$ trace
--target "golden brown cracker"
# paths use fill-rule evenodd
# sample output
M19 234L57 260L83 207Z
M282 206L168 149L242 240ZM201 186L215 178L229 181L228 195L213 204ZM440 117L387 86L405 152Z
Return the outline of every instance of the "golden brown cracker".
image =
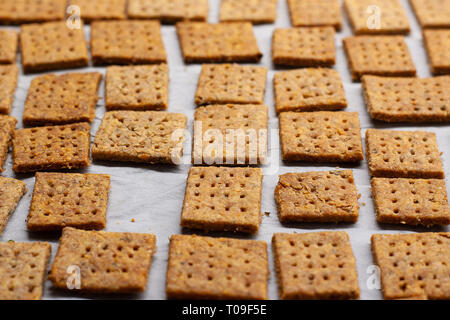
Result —
M277 13L277 4L278 0L249 0L245 1L237 0L221 0L219 19L222 22L247 21L251 22L255 24L271 23L275 22Z
M342 27L342 15L339 0L288 0L288 5L291 22L294 27L304 27L327 26L333 26L336 30L340 30Z
M435 75L446 74L450 74L450 30L442 29L437 29L435 30L424 30L423 33L424 42L428 57L431 71Z
M7 223L9 218L14 211L18 203L22 197L27 191L26 184L19 180L11 178L0 177L0 236Z
M0 64L13 64L16 60L16 56L18 48L18 33L12 30L0 29Z
M9 65L1 66L0 64L0 114L9 114L11 111L15 92L17 84L19 70L16 65Z
M3 167L14 135L14 130L17 120L13 117L5 115L0 115L0 173L3 171Z
M3 0L0 7L0 24L12 24L16 25L28 23L58 20L63 20L65 16L66 4L66 0L41 0L37 1L35 0Z
M410 0L411 5L418 20L422 28L445 28L450 27L450 0Z
M94 0L96 1L88 0L70 0L68 5L78 6L80 11L80 18L84 21L88 23L94 20L115 20L126 19L126 6L127 0Z

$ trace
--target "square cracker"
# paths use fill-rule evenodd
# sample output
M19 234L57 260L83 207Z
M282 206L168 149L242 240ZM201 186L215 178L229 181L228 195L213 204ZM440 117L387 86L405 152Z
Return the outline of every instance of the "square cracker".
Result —
M89 153L90 133L90 125L86 123L76 123L67 125L42 127L38 128L31 128L16 130L13 142L13 170L16 172L31 172L47 170L54 170L84 168L90 165Z
M373 178L371 181L372 191L377 217L377 221L383 223L396 223L412 225L423 225L427 226L436 225L450 225L450 207L448 203L445 181L442 179L416 179L394 178Z
M445 74L450 74L450 30L440 29L435 30L423 30L423 36L425 45L429 61L431 71L434 75Z
M108 194L110 186L110 175L93 174L51 173L37 172L29 214L27 220L27 228L31 231L41 231L60 230L67 226L83 229L102 229L106 227L106 215L108 200Z
M41 22L57 20L63 20L65 16L66 4L66 0L38 0L40 1L32 0L2 0L0 8L0 24L12 24L16 25L35 22Z
M70 0L69 5L74 5L80 7L80 17L83 21L88 22L95 20L104 20L111 19L113 20L126 19L126 4L127 0L94 0L96 1L88 0Z
M13 117L5 115L0 115L0 174L3 170L3 166L7 156L12 140L14 136L14 131L17 120Z
M450 233L413 233L411 234L374 234L371 239L373 256L376 263L380 269L381 283L383 295L384 299L404 299L408 298L413 299L419 298L434 299L450 299L450 251L448 250L450 246Z
M279 290L280 299L358 299L360 292L355 260L348 234L342 231L320 232L296 234L274 233L272 240Z
M450 0L410 0L411 5L418 20L422 28L446 28L450 27Z
M219 19L221 22L248 21L255 24L272 23L275 21L277 12L277 4L278 0L249 0L245 1L239 0L221 0Z
M365 138L367 159L370 173L372 177L409 178L444 178L444 174L442 162L438 148L436 137L434 133L422 131L400 131L373 129L366 129L366 140Z
M363 75L398 76L409 76L411 77L416 75L416 70L407 45L403 36L354 36L345 38L343 42L352 79L358 82Z
M67 271L69 266L76 266L80 268L81 286L79 290L89 292L107 292L116 293L139 292L144 291L146 287L153 254L156 252L156 238L153 234L118 232L90 231L80 230L66 226L63 230L57 253L52 265L49 277L55 287L66 289L69 275Z
M0 114L9 114L11 111L15 92L17 84L19 68L15 65L6 65L4 66L0 66Z
M145 64L164 63L167 61L165 48L162 40L160 23L157 21L122 20L124 21L94 21L91 25L91 48L93 65L122 64Z
M269 276L267 245L264 241L203 237L192 235L172 235L170 240L169 257L166 278L166 292L168 298L185 299L241 299L252 300L259 299L263 300L267 299L267 284Z
M359 118L357 112L330 112L322 111L320 112L284 112L279 114L280 136L281 143L282 159L286 161L343 162L355 162L363 160L363 151L361 139Z
M410 30L408 19L405 11L399 0L344 0L344 7L354 32L356 35L363 34L408 34ZM379 26L376 25L376 20L371 21L377 13L379 16ZM370 22L374 23L373 27L369 28Z
M26 243L8 242L0 242L0 300L40 300L42 297L47 266L51 253L51 247L50 243L44 242L30 242Z
M396 78L372 76L362 76L362 83L365 99L370 116L374 119L390 122L450 122L450 76L444 76L428 78Z
M128 17L132 19L156 19L161 20L162 23L174 23L181 20L200 21L206 21L208 16L209 7L208 0L128 0Z
M279 218L281 222L356 222L358 218L359 207L357 190L354 181L353 174L351 170L337 171L310 172L300 173L288 173L280 175L278 184L275 189L275 198L277 205Z
M9 218L14 211L18 203L22 197L27 191L26 185L24 182L12 178L0 177L0 236L7 223Z
M317 27L280 29L276 29L273 34L272 45L272 57L274 65L280 65L296 67L306 67L331 66L335 64L335 45L334 41L335 28L324 26L326 27Z
M51 74L35 77L32 81L29 88L25 104L23 116L23 123L29 126L50 125L65 124L79 122L92 122L95 117L95 108L98 98L98 88L103 75L94 71L90 73L71 73L60 75Z
M261 221L261 205L262 183L263 176L261 168L236 168L214 167L190 167L181 217L181 226L186 227L206 230L227 231L234 231L250 233L256 233L259 229L259 225Z
M0 64L11 64L15 63L18 46L18 33L14 31L10 30L6 30L0 29Z
M112 110L124 109L127 110L166 110L168 105L169 75L169 70L167 64L160 64L158 65L126 66L113 66L107 67L106 74L105 90L106 110Z
M65 22L48 22L46 23L21 25L20 39L21 53L23 72L28 73L37 72L50 70L72 68L84 67L88 65L89 60L87 48L84 36L83 26L79 29L69 29Z
M183 131L186 127L187 122L187 118L184 114L153 111L111 111L106 113L97 132L92 149L92 156L96 160L149 163L161 163L178 164L181 158L183 150Z
M212 24L200 22L178 22L176 27L183 56L186 63L219 62L257 62L261 59L262 55L258 47L257 41L253 32L252 24L248 22L242 22L222 23Z
M262 104L264 101L264 97L266 85L267 68L263 67L245 66L234 64L204 64L199 77L197 89L195 96L195 102L197 105L234 103L247 104Z
M340 75L336 70L325 68L306 68L296 70L280 72L276 73L273 80L276 112L291 111L308 111L331 110L338 110L347 107L347 101L346 96Z
M336 30L342 29L342 15L339 0L288 0L288 5L291 22L294 27L330 26L334 26Z
M230 104L226 105L210 105L197 108L194 114L194 133L192 153L192 162L195 164L239 165L250 164L258 164L265 163L267 154L268 108L266 105L237 105Z

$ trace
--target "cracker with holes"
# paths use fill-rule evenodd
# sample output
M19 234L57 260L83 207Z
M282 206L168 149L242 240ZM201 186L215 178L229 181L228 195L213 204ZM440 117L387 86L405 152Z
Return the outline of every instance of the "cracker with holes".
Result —
M344 48L346 53L349 67L353 81L359 81L363 75L376 75L383 76L412 77L416 75L416 69L413 62L407 45L403 36L351 36L343 39Z
M450 27L450 0L437 0L433 1L425 0L410 0L411 5L418 20L422 28L446 28Z
M14 98L14 94L16 89L19 69L16 65L9 65L1 66L0 64L0 114L9 114L11 111Z
M198 105L235 103L240 104L262 104L264 101L264 97L266 86L266 80L267 70L265 67L243 66L235 64L204 64L199 77L197 89L195 96L195 103Z
M359 207L357 190L354 181L353 174L351 170L337 171L310 172L300 173L288 173L280 175L278 184L275 189L275 198L277 205L279 218L281 222L356 222L358 218Z
M265 163L267 154L268 107L265 105L247 105L229 104L227 105L212 105L196 108L194 115L194 131L192 160L194 164L240 165L247 164L258 164Z
M19 180L11 178L1 177L0 175L0 236L7 223L9 218L14 211L18 203L23 196L27 191L26 184Z
M50 243L44 242L0 242L0 300L40 300L42 297L48 262L51 254L51 247Z
M37 172L29 214L27 220L27 228L31 231L49 231L60 230L67 226L83 229L102 229L106 227L106 213L108 201L108 194L110 186L110 175L96 174L49 173Z
M334 40L335 30L331 27L326 26L324 27L310 27L282 29L276 29L273 34L272 43L272 58L275 65L295 67L308 67L331 66L335 64L335 47Z
M272 239L274 258L278 281L280 299L358 299L360 292L355 260L348 234L342 231L334 231L332 232L320 232L296 234L275 233Z
M163 23L173 23L184 20L197 21L206 21L208 16L209 7L208 0L154 0L150 1L146 0L128 0L128 7L127 11L129 19L155 19L159 20Z
M450 207L448 203L445 181L441 179L417 179L395 178L373 178L371 181L372 191L377 217L377 221L383 223L389 223L432 226L433 225L450 225Z
M325 68L306 68L296 70L280 72L276 73L273 80L276 112L293 111L306 111L335 110L344 109L347 105L347 101L346 96L340 75L336 70Z
M106 75L105 93L106 105L107 110L116 110L120 109L129 110L166 110L168 105L169 72L167 64L160 64L158 65L126 66L111 66L107 68Z
M446 92L450 92L450 76L444 76L428 78L410 78L392 77L362 76L362 83L366 103L369 114L374 119L389 122L446 122L450 121L450 95Z
M156 163L177 164L180 162L183 150L184 131L187 124L187 118L184 114L153 111L111 111L106 113L98 130L92 148L92 155L95 160L147 163L153 164Z
M400 131L373 129L366 130L366 151L370 174L373 177L404 178L435 178L440 179L444 178L444 172L435 134L430 132L420 131Z
M43 71L61 69L84 67L88 65L89 59L82 24L80 29L70 29L65 22L49 22L41 24L30 24L21 26L20 40L21 52L22 66L25 73L39 72Z
M37 77L33 79L29 88L25 104L23 116L23 123L28 126L51 125L65 124L79 122L92 122L95 117L95 108L98 98L98 88L103 75L94 71L90 73L69 73L61 75L49 74Z
M16 130L13 142L13 170L16 172L29 172L68 169L75 169L88 167L90 163L89 155L90 141L90 125L86 123L77 123L67 125L42 127L38 128L31 128Z
M326 26L333 26L336 30L340 30L342 27L342 15L339 0L288 0L288 5L291 22L294 27L303 27Z
M120 21L94 21L91 25L91 51L93 64L97 66L113 64L155 64L164 63L167 61L165 48L162 39L159 21L118 20Z
M14 135L14 131L17 120L13 117L5 115L0 115L0 174L3 170L3 167Z
M262 241L225 238L202 237L193 235L172 235L170 240L169 257L166 278L166 293L168 298L175 299L217 299L233 300L237 299L254 300L264 300L268 299L267 291L269 274L267 250L267 243Z
M363 159L363 151L361 139L359 118L357 112L332 112L323 111L319 112L283 112L279 114L280 137L281 143L282 159L286 161L304 161L327 162L356 162Z
M18 46L18 33L12 30L0 29L0 64L11 64L15 63Z
M237 167L233 168L217 167L190 167L181 217L181 226L189 228L220 231L229 231L251 233L257 233L261 220L262 170L259 168L241 168Z
M384 299L422 299L437 300L450 299L450 252L448 249L450 246L450 233L426 233L398 234L374 234L371 239L373 256L376 263L380 269L381 283L383 295Z
M247 21L251 22L255 24L272 23L275 21L277 12L277 4L278 0L251 0L247 1L235 0L221 0L219 19L222 22Z
M79 6L80 12L80 17L83 21L88 22L95 20L115 20L126 19L126 0L98 0L94 1L88 0L70 0L69 5Z
M222 23L212 24L200 22L178 22L176 27L183 56L186 63L221 62L259 62L262 56L257 43L253 30L252 24L248 22L242 22Z
M32 0L3 0L0 9L0 24L12 25L16 25L35 22L40 22L58 20L63 20L65 16L66 0L38 0L40 1Z
M153 254L156 252L156 238L153 234L118 232L88 231L67 227L63 229L57 253L52 265L49 277L55 287L68 290L67 283L69 275L67 271L70 266L75 266L79 268L81 280L79 291L90 292L127 293L144 291L146 287Z
M446 74L450 74L450 30L442 29L436 30L423 30L423 36L431 71L435 75Z

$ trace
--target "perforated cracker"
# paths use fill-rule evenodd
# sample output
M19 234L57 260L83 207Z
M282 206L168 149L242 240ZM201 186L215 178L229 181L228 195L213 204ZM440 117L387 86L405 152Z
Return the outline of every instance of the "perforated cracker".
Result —
M410 0L411 5L418 20L422 28L445 28L450 27L450 0Z
M398 76L416 76L416 70L407 45L403 36L353 36L344 38L343 43L353 81L359 81L363 75Z
M0 114L9 114L11 111L14 98L14 94L16 89L18 76L18 67L15 65L6 65L4 66L0 66Z
M94 174L48 173L37 172L29 214L27 220L27 229L33 231L41 231L60 230L67 226L83 229L102 229L106 227L106 213L108 201L108 195L110 184L110 175Z
M0 64L11 64L15 63L18 45L18 33L14 31L10 30L6 30L0 29Z
M178 164L181 158L183 150L183 131L186 127L187 122L187 118L184 114L153 111L111 111L106 113L98 130L92 148L92 155L94 159L100 160L130 162L153 163L163 163Z
M95 117L95 108L98 98L98 88L103 75L94 71L90 73L71 73L60 75L48 74L34 78L31 83L28 92L23 115L23 124L31 126L40 125L65 124L79 122L92 122Z
M255 24L272 23L275 21L277 12L277 4L278 0L250 0L246 1L236 0L221 0L219 19L221 22L244 21L248 21Z
M347 232L338 231L336 232L321 232L297 234L275 233L272 239L274 257L278 280L280 299L358 299L360 293L355 260Z
M0 174L3 170L3 166L7 156L12 140L14 136L14 130L17 120L13 117L5 115L0 115Z
M450 74L450 30L440 29L435 30L424 30L423 35L424 41L428 56L431 71L434 75L445 74Z
M369 170L372 177L388 177L393 178L397 177L406 178L436 178L440 179L444 177L443 165L438 148L436 137L434 133L422 131L399 131L372 129L366 130L366 153L369 166Z
M450 246L450 233L413 233L411 234L376 234L372 235L372 250L375 262L380 269L382 291L384 299L450 299L450 251L448 250Z
M40 300L42 297L45 277L47 269L47 265L50 258L51 251L51 247L50 243L44 242L30 242L26 243L14 242L0 242L0 300Z
M94 0L96 1L88 0L70 0L69 5L79 6L80 12L80 17L83 21L88 22L95 20L104 20L111 19L113 20L126 19L126 4L127 0Z
M21 181L12 178L0 177L0 236L7 223L9 218L14 211L18 203L22 197L27 191L26 184Z
M168 298L185 299L267 299L267 283L269 276L267 249L267 244L263 241L205 237L186 235L172 235L170 242L169 257L166 278L166 291Z
M80 273L80 288L75 290L91 292L109 292L113 293L136 292L144 291L147 284L152 257L156 250L156 238L153 234L127 233L79 230L67 226L63 230L56 256L52 265L49 277L55 287L68 289L67 282L70 275L67 271L70 266L78 266Z
M248 22L240 22L211 24L199 22L179 22L176 26L184 61L188 63L217 62L258 62L262 56L253 32L252 24Z
M214 167L190 167L181 219L181 226L191 228L207 230L234 231L250 233L257 233L261 219L262 170L259 168L236 168Z
M427 78L396 78L372 76L362 76L362 82L367 108L370 116L374 119L390 122L445 122L450 121L450 96L448 93L450 90L450 76L446 76Z
M76 123L67 125L22 129L15 131L15 136L13 140L13 170L16 172L29 172L53 170L84 168L90 165L89 155L90 125L86 123Z
M106 75L105 93L106 105L107 110L125 109L132 110L166 110L168 105L169 73L168 67L165 63L158 65L128 66L111 66L107 68Z
M306 111L335 110L344 109L347 105L347 101L344 89L340 75L336 70L324 68L306 68L295 70L275 73L274 80L275 107L277 112L290 111Z
M22 24L36 22L40 22L58 20L64 20L66 5L66 0L38 0L40 1L33 0L2 0L0 11L0 24Z
M363 159L362 146L358 113L354 112L323 112L283 112L279 114L280 134L282 159L286 161L302 161L355 162Z
M94 21L91 25L91 46L92 60L95 65L120 64L147 64L164 63L167 61L165 48L161 36L160 24L158 21L118 20L120 21Z
M333 26L336 30L340 30L342 26L342 15L339 0L288 0L288 4L291 22L293 26L297 27L324 26Z

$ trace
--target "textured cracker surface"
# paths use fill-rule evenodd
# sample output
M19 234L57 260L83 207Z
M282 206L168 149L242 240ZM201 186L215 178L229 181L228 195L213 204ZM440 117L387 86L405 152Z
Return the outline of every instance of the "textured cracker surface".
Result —
M79 7L81 15L80 14L81 19L87 22L94 20L119 19L126 19L126 4L127 0L94 0L96 1L88 0L70 0L68 5L75 5Z
M14 130L17 120L13 117L5 115L0 115L0 174L3 170L3 167L8 153L11 142L14 136Z
M333 26L336 30L340 30L342 26L342 15L339 0L287 0L292 25L296 27L317 26Z
M18 203L22 197L27 191L26 184L19 180L11 178L1 177L0 175L0 235L5 227L11 214L13 213Z
M424 30L423 35L424 43L428 56L431 71L434 75L445 74L450 74L450 30L440 29L435 30Z
M440 27L445 28L450 27L450 0L410 0L410 3L422 28L438 28Z
M208 0L154 0L150 1L146 0L128 0L128 17L132 19L157 19L164 23L174 23L181 20L202 21L207 21L209 7Z
M9 114L11 111L14 98L14 94L16 89L18 76L18 67L15 65L6 65L4 66L0 66L0 114Z
M245 1L237 0L222 0L220 10L219 19L221 22L244 21L248 21L255 24L266 23L271 23L276 20L277 10L277 4L278 0L249 0Z
M18 33L14 31L10 30L6 30L0 29L0 64L11 64L15 63L18 46Z
M0 8L0 24L15 24L13 25L35 22L40 22L64 19L66 6L66 0L38 0L40 1L32 0L2 0Z

